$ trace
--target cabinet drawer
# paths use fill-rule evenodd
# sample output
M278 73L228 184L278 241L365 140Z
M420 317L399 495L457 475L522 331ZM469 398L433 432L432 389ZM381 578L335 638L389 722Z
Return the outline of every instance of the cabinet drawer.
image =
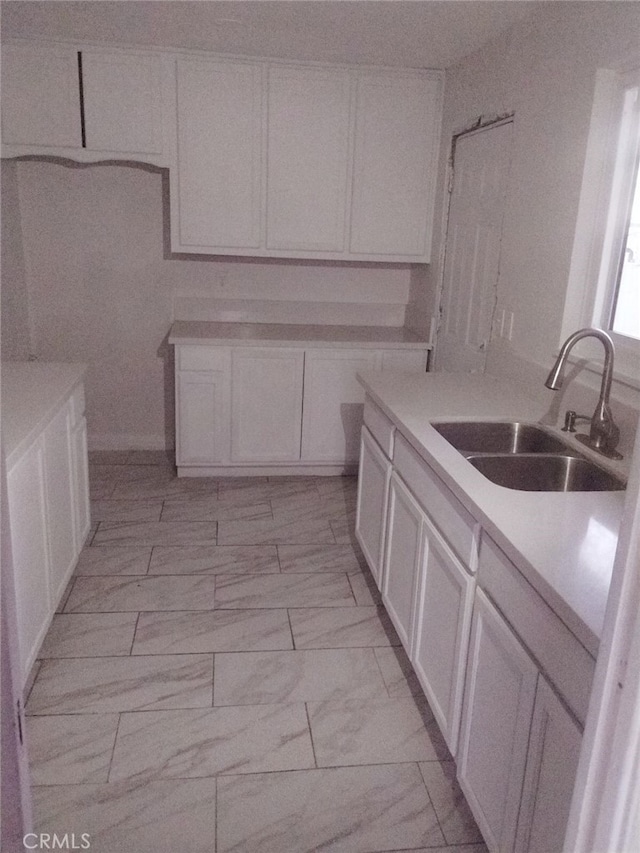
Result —
M479 534L480 526L429 466L419 456L401 435L396 436L393 458L395 468L421 504L430 518L462 561L472 572L476 572Z
M225 347L197 346L181 346L177 348L176 368L180 370L209 371L214 370L228 370L230 367L230 350Z
M487 535L483 534L479 559L478 582L493 601L530 651L581 723L585 721L596 662L511 562Z
M85 400L84 385L80 384L72 393L70 402L71 408L71 425L74 426L78 425L81 421L85 412Z
M395 427L389 418L367 397L365 402L364 413L364 423L389 459L393 458L393 449L394 443Z

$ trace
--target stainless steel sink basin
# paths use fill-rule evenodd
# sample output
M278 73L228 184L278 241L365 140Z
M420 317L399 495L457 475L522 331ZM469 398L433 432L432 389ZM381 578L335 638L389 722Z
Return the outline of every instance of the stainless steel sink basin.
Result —
M596 464L587 459L561 455L528 455L484 455L467 457L469 462L481 473L494 483L512 489L530 491L616 491L625 489L625 483Z
M517 454L524 453L559 453L569 456L580 455L561 440L536 425L524 423L476 422L447 422L445 423L432 423L433 428L458 450L464 454L497 453Z

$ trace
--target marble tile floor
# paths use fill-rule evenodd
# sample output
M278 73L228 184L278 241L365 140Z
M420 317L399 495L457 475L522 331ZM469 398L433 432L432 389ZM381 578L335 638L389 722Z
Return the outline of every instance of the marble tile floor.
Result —
M310 478L178 479L164 453L92 453L90 468L93 529L34 666L27 704L27 728L37 832L90 834L92 853L308 853L312 851L448 853L487 853L455 778L454 765L381 602L354 538L356 478Z

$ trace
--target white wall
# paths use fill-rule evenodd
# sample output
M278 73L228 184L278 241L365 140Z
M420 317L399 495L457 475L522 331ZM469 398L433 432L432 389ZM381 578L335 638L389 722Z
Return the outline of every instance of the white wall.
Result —
M17 168L15 163L2 161L0 173L1 177L0 197L2 198L1 237L1 258L2 284L0 289L1 297L1 328L0 335L2 360L26 360L30 352L30 339L26 279L23 252L21 223L18 198Z
M640 4L611 2L575 3L545 4L531 19L519 24L481 51L446 72L444 118L434 241L432 257L441 258L445 195L444 182L452 135L470 127L479 119L488 120L511 112L515 113L512 176L504 227L497 308L515 312L513 341L493 341L489 348L487 368L491 373L512 375L537 384L546 375L560 342L562 316L567 286L594 89L596 69L638 56L638 34L640 30ZM424 330L435 309L435 299L442 263L435 263L428 269L425 282L414 276L410 303ZM616 389L626 403L639 406L638 395L624 388ZM628 433L636 432L630 421ZM586 401L596 402L591 393Z
M167 252L166 173L140 167L106 164L87 166L32 161L15 163L20 211L13 204L2 211L9 225L20 228L25 261L32 335L31 350L41 360L81 361L90 364L86 385L90 445L95 448L165 447L173 440L172 367L166 337L174 317L174 297L187 294L245 301L248 305L261 300L281 301L284 310L291 302L309 303L309 311L321 320L322 303L377 303L391 317L408 302L410 268L398 266L322 264L183 257L171 260Z

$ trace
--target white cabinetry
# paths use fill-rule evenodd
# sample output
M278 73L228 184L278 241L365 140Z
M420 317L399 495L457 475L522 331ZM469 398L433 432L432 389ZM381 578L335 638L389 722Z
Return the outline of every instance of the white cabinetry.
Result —
M514 850L518 816L527 755L527 747L533 711L538 671L535 664L502 618L481 591L477 589L472 628L460 744L457 760L459 781L490 850L505 853Z
M249 348L232 350L231 399L231 462L292 462L300 459L304 351L299 349L275 348Z
M44 460L44 442L41 436L24 454L7 474L11 537L15 578L16 601L22 683L24 684L48 627L52 608L48 573L49 559L49 547L47 531L47 507Z
M163 105L162 55L140 52L75 48L71 46L35 46L24 44L7 44L2 50L2 77L3 81L2 126L3 157L38 153L65 156L84 162L115 156L168 166L163 117L170 104Z
M440 86L438 79L410 73L361 72L357 80L355 153L353 169L353 198L351 216L350 251L356 255L394 255L428 259L431 226L430 217L432 207L424 201L434 195L437 148L439 140Z
M475 585L474 578L465 568L426 516L423 520L422 555L417 594L415 635L412 662L416 673L449 748L454 755L457 748L463 697L465 668Z
M117 52L89 49L81 52L86 148L90 150L123 154L147 153L160 155L163 150L162 58L155 54Z
M29 366L6 363L3 367L3 402L9 412L2 424L9 437L7 456L8 509L15 580L21 675L24 684L35 660L42 641L75 566L90 525L84 397L82 386L78 385L56 401L55 392L45 386L50 380L54 389L61 372L47 371L48 365L36 365L35 370L45 369L42 378L31 382Z
M267 170L268 175L266 248L270 250L286 249L304 251L343 252L345 247L345 228L347 208L347 184L349 160L350 101L350 76L346 69L273 65L269 67L268 93Z
M407 653L411 658L416 589L422 554L422 524L423 514L418 504L394 471L390 479L387 530L382 586L383 601Z
M357 372L376 368L379 360L378 352L371 350L334 350L324 348L305 350L305 371L303 421L302 458L311 462L343 460L348 463L356 463L359 453L359 433L362 420L364 393L356 378Z
M78 58L77 51L72 48L59 46L41 47L8 44L2 46L2 141L4 145L35 146L43 148L82 147Z
M357 371L382 368L388 353L392 354L390 364L412 370L425 370L426 350L390 350L289 346L251 347L191 345L176 345L176 459L180 474L212 474L214 469L239 474L254 468L288 468L290 473L304 469L306 473L340 473L357 463L365 393L355 378Z
M214 247L226 253L243 249L257 249L261 243L262 146L262 66L256 63L179 58L177 64L177 168L170 170L172 205L172 246L177 251L207 251Z
M356 536L379 589L382 587L382 570L384 551L384 541L387 512L388 489L391 472L391 464L368 429L363 427L362 432L359 471L357 511L355 530Z

